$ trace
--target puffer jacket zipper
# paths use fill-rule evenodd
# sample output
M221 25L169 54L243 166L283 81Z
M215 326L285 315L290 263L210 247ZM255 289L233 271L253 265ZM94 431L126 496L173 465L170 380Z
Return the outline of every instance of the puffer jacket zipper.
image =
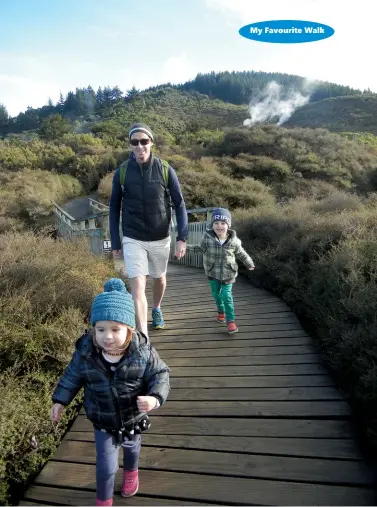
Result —
M116 372L113 373L113 375L109 374L109 373L105 365L103 365L100 358L98 358L98 361L94 359L92 360L94 364L97 368L98 368L100 364L100 368L105 374L109 380L110 386L110 388L116 408L118 422L119 424L119 428L123 428L124 426L124 422L122 418L120 405L119 400L119 396L115 386L115 380L114 382Z
M216 234L216 236L219 242L221 250L221 254L220 271L220 287L219 294L221 295L222 291L222 287L223 271L224 255L224 247L229 240L230 239L228 235L228 237L222 245L219 240L219 239Z

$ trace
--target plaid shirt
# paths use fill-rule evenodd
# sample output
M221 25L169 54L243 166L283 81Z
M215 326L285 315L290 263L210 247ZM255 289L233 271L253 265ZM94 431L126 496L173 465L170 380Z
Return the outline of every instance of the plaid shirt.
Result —
M203 253L203 262L206 275L211 278L227 283L234 282L238 274L238 266L237 261L242 262L247 269L255 266L251 258L242 247L241 241L236 235L234 230L229 229L227 240L221 245L214 231L209 228L203 235L200 245L187 245L188 251L198 251Z
M137 397L141 395L155 396L159 401L161 406L166 400L169 392L169 368L159 356L156 350L147 342L145 337L138 332L134 332L132 341L125 355L117 365L113 375L109 373L100 357L101 351L94 346L91 334L84 334L77 342L75 351L53 394L53 402L67 405L71 402L82 387L84 387L84 407L88 418L94 424L102 428L118 430L124 427L132 427L142 416L137 407Z

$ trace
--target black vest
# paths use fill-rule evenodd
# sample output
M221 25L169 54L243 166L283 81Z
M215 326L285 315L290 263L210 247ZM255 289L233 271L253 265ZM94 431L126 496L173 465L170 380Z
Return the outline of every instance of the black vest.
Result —
M155 241L167 238L170 234L171 212L169 193L165 185L163 174L162 164L160 160L152 155L149 162L140 166L134 159L130 159L128 162L122 200L122 228L123 236L143 241Z

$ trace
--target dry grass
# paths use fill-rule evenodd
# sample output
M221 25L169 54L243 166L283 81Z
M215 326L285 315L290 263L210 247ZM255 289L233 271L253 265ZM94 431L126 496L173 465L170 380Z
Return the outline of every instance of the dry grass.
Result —
M0 418L0 503L10 502L9 493L19 489L39 468L50 456L67 424L67 417L60 426L58 432L54 431L48 417L51 404L51 395L57 376L61 374L71 356L75 341L89 324L87 319L94 296L103 290L104 281L115 274L113 264L91 255L86 240L60 241L27 232L23 233L7 233L0 236L0 396L2 403ZM35 450L30 442L33 436L39 444Z
M251 254L256 264L256 270L250 277L258 284L274 291L293 307L316 342L339 384L349 396L369 447L375 451L377 447L377 355L375 340L377 329L377 234L375 226L377 218L377 208L374 202L363 202L355 197L335 195L333 200L328 199L319 204L299 199L286 206L250 211L239 211L235 213L235 225L245 246Z

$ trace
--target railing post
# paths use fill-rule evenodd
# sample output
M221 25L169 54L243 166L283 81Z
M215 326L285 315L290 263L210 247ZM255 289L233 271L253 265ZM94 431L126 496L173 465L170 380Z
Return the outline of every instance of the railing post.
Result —
M206 223L209 224L211 223L212 213L212 211L207 210L206 217Z

